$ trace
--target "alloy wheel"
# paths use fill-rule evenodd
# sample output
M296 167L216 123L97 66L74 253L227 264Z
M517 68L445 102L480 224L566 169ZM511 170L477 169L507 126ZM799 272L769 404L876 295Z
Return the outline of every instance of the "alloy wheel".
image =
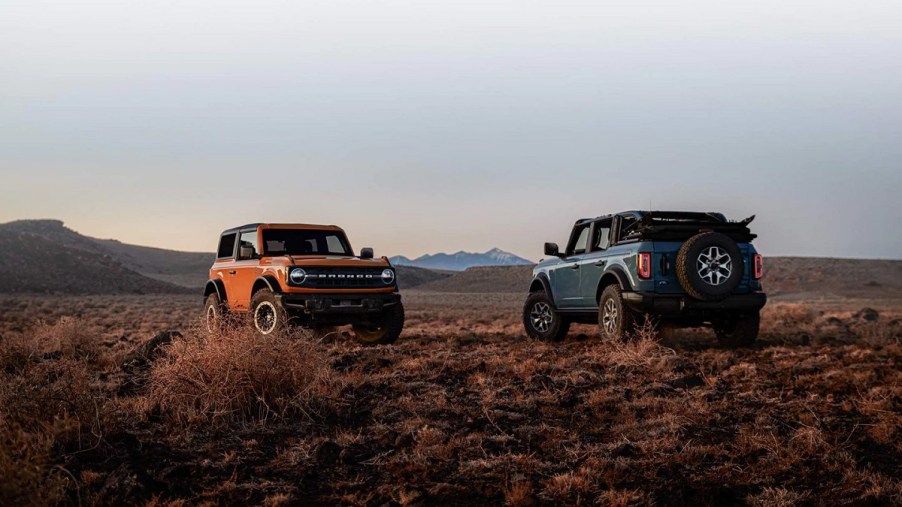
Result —
M536 302L530 313L530 316L533 327L538 331L544 333L550 329L554 319L554 317L549 304L544 302Z
M614 300L609 298L604 305L602 315L602 324L605 332L611 335L615 334L617 328L619 316L619 310Z
M270 301L264 301L257 305L254 314L254 325L259 332L265 335L272 333L276 327L277 321L277 312L275 306Z
M718 286L724 284L730 277L732 273L732 257L725 251L717 246L712 246L702 251L697 260L697 271L701 279L711 286Z

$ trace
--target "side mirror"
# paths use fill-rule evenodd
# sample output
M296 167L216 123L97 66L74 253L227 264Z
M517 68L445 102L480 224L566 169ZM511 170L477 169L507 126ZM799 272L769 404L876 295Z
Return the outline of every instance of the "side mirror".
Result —
M561 257L557 243L547 243L547 241L544 245L544 254L548 256Z
M374 257L374 252L372 248L362 248L360 254L360 258L363 259L373 259Z
M251 246L241 246L239 249L239 259L251 259L255 258L255 249Z

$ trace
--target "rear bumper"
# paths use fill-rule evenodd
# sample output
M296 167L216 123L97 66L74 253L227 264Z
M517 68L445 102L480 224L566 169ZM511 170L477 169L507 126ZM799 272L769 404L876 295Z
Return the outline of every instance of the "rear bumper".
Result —
M625 303L631 308L640 312L658 315L673 315L698 314L722 312L757 312L763 308L767 300L766 294L760 292L745 294L732 295L721 301L702 301L693 299L683 295L668 295L652 293L632 292L624 292L622 295Z
M291 316L306 321L338 325L366 322L382 314L383 310L391 306L401 304L401 296L397 293L385 294L282 294L277 296L282 306Z

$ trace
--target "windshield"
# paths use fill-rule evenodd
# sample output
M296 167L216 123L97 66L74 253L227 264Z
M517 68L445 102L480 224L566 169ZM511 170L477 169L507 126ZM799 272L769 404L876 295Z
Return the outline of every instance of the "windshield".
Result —
M349 256L353 255L343 232L327 230L281 229L263 229L263 239L266 255L275 256L286 255L328 255Z

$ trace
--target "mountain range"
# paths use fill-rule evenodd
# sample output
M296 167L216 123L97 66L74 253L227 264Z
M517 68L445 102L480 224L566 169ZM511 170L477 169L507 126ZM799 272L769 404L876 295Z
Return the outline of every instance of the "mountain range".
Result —
M532 265L534 262L496 248L494 248L484 253L474 253L461 251L453 254L441 253L424 255L412 260L403 256L396 256L389 259L394 266L409 266L435 270L458 271L463 271L473 267L502 266L511 266Z
M182 252L125 244L115 240L97 239L82 235L68 228L60 220L21 220L0 225L0 292L11 293L121 294L126 293L168 293L191 292L205 283L208 271L214 257L212 253Z

